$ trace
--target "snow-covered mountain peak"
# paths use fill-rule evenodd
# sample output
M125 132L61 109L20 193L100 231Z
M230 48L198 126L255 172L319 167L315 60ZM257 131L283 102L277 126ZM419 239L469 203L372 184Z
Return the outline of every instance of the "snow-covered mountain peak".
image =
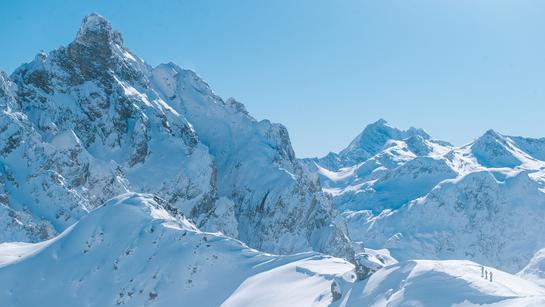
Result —
M100 15L96 13L92 13L85 17L81 25L76 37L76 41L81 43L88 44L109 44L114 43L119 45L123 45L122 35L118 32L113 30L112 26L110 22Z
M526 161L532 159L532 158L518 148L516 146L508 137L502 135L494 130L490 129L477 139L470 145L472 154L480 164L486 167L506 167L513 168L522 164Z
M489 129L479 138L493 138L500 139L504 138L504 136L498 132L493 129Z
M303 168L295 157L286 127L266 120L257 121L248 114L242 104L233 99L225 100L215 94L207 83L194 72L169 63L152 68L123 46L121 38L103 17L93 14L85 19L74 41L67 46L37 56L33 61L18 68L10 77L17 86L14 99L21 115L20 120L8 113L2 123L12 129L0 129L4 142L0 144L4 172L0 172L0 196L5 198L6 207L0 207L0 225L20 224L0 237L35 242L61 232L110 198L129 191L156 194L182 212L200 228L207 231L219 231L242 240L250 246L267 252L284 253L317 250L353 259L354 252L341 224L336 224L330 200L323 195L319 185Z
M381 134L395 140L404 139L409 137L418 135L425 139L429 139L432 137L427 134L424 130L420 128L410 127L406 130L402 130L392 126L384 119L380 119L366 126L363 131L360 135L362 137L369 137L375 134Z
M426 140L432 138L423 130L412 127L407 130L402 130L392 127L383 119L379 119L379 120L365 127L365 129L350 143L348 147L340 152L339 156L348 163L356 163L361 162L375 155L391 140L402 140L414 136L419 136Z
M398 260L411 258L432 257L441 259L466 258L496 265L513 272L521 269L537 249L543 246L540 228L529 230L531 225L538 225L543 216L545 200L545 138L539 139L507 136L490 129L473 142L459 148L419 133L417 129L402 131L389 127L383 120L368 126L353 143L363 140L362 144L382 144L376 154L367 158L358 151L359 147L347 148L345 156L332 154L320 159L304 160L310 171L317 173L325 192L329 193L347 224L352 239L365 241L368 247L377 248L387 247ZM466 233L461 240L459 232ZM359 161L353 157L365 158Z

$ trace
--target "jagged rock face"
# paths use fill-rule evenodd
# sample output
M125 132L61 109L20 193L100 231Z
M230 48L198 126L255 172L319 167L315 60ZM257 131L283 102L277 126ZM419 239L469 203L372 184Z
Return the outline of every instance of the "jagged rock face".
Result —
M64 214L64 208L60 206L56 208L50 208L52 200L66 201L73 205L82 200L65 188L63 179L54 172L45 171L40 174L34 171L47 162L46 152L48 148L42 143L41 137L33 128L24 114L12 110L17 107L15 93L16 85L7 78L4 74L0 74L0 104L2 108L0 115L0 194L0 217L1 223L0 241L23 240L39 241L52 237L56 232L55 226L63 227L68 223L76 221L72 217ZM74 216L79 216L83 213L80 206L76 206L72 212Z
M110 23L98 16L90 15L85 18L75 41L68 45L65 56L69 61L63 64L73 69L75 73L71 75L75 83L98 80L107 86L113 83L112 75L107 73L109 69L116 71L121 79L127 81L137 81L142 74L132 65L123 65L127 62L119 55L118 51L125 51L123 47L123 41L120 33L113 31Z
M120 34L112 31L110 24L100 16L92 15L85 19L75 41L67 47L53 51L49 55L42 53L33 61L20 67L10 76L16 86L17 112L24 114L24 122L38 144L29 144L27 150L35 151L40 147L43 153L36 153L28 174L22 175L17 182L19 189L13 188L9 195L23 206L37 206L31 213L51 222L57 232L72 224L88 211L100 205L107 199L130 190L157 193L179 207L188 210L195 206L212 202L216 197L213 174L214 166L205 146L199 144L195 132L185 118L176 112L160 99L151 87L146 75L150 68L123 46ZM23 200L19 195L23 194L22 182L29 180L40 180L41 184L25 185L33 199ZM12 141L4 150L9 151L19 139L26 140L29 136L14 137L5 138ZM5 163L7 167L24 161L28 154Z
M313 249L351 258L354 254L343 227L335 223L331 204L321 191L319 184L306 173L295 156L285 127L265 121L258 122L251 117L241 103L233 99L224 100L214 94L207 84L194 73L169 63L153 69L124 47L122 38L104 18L94 14L85 18L75 40L67 46L48 53L40 53L32 62L22 65L8 78L2 74L0 92L5 120L3 152L4 183L1 191L9 203L2 208L19 214L28 213L28 219L47 226L42 236L18 235L16 239L34 241L45 239L63 230L109 198L128 191L155 193L182 212L205 230L220 231L239 238L251 246L270 252L287 253ZM26 164L24 171L18 165Z
M329 202L321 193L319 184L310 178L295 157L286 128L265 120L258 122L249 115L241 104L231 99L224 101L213 93L207 84L190 71L182 69L172 63L158 66L153 72L153 82L160 90L178 112L185 115L195 128L201 142L207 145L217 165L217 187L219 195L232 200L234 213L238 222L237 231L241 240L261 250L285 253L312 248L337 255L348 255L352 253L343 229L332 223L333 212ZM204 223L201 227L208 227Z

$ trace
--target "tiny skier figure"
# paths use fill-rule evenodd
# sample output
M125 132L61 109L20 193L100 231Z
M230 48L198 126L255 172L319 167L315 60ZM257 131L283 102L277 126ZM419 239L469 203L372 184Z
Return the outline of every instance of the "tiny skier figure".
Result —
M493 280L493 274L491 270L490 275L490 279L489 279L491 283Z
M488 279L488 272L489 271L485 270L485 279Z
M481 265L481 277L485 278L484 277L484 266Z

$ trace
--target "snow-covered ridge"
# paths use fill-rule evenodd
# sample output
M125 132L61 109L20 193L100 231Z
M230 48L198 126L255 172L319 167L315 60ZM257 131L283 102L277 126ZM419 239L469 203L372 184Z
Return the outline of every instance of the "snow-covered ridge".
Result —
M504 272L468 261L410 261L395 263L381 269L365 281L356 281L354 266L345 260L315 253L305 253L288 256L271 255L249 248L241 242L220 234L200 231L166 202L152 195L129 193L113 199L85 216L77 223L49 242L20 246L0 245L0 260L5 262L0 269L0 300L4 306L34 306L46 303L58 306L78 306L82 304L106 306L173 306L181 303L191 306L382 306L403 306L408 303L424 306L463 304L467 305L503 303L507 306L541 304L545 303L545 290L532 282ZM486 279L481 273L486 270Z
M299 305L327 306L333 299L330 285L337 280L344 280L342 276L353 276L354 265L340 259L309 253L290 256L276 256L259 252L249 248L240 242L217 233L206 233L199 230L182 216L176 216L166 202L152 195L126 194L113 199L84 217L54 240L0 268L0 300L3 306L35 306L47 303L57 306L76 306L89 304L96 306L172 306L181 303L193 306L244 306L244 302L266 301L269 306L278 306L283 302ZM0 255L18 251L8 246L0 245ZM263 294L272 290L285 295L272 297ZM299 296L289 296L295 291L299 291ZM249 286L255 290L248 291Z
M372 248L389 248L393 256L401 260L418 258L431 259L470 259L498 267L514 273L522 269L537 251L545 245L541 220L545 219L545 162L543 158L544 140L507 136L490 130L469 144L458 147L433 139L428 135L409 135L408 131L423 131L411 128L406 132L390 127L382 120L368 126L348 147L332 159L332 154L320 159L304 159L303 164L320 178L324 191L332 196L333 200L347 224L350 235L354 240L362 240ZM361 149L378 148L374 154L368 157L361 155Z

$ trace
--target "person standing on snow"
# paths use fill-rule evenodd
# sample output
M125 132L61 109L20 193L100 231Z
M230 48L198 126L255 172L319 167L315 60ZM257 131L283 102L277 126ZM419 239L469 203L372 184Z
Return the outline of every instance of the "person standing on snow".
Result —
M481 265L481 277L485 278L484 277L484 266Z
M489 279L491 283L493 280L493 274L491 270L490 275L490 279Z

